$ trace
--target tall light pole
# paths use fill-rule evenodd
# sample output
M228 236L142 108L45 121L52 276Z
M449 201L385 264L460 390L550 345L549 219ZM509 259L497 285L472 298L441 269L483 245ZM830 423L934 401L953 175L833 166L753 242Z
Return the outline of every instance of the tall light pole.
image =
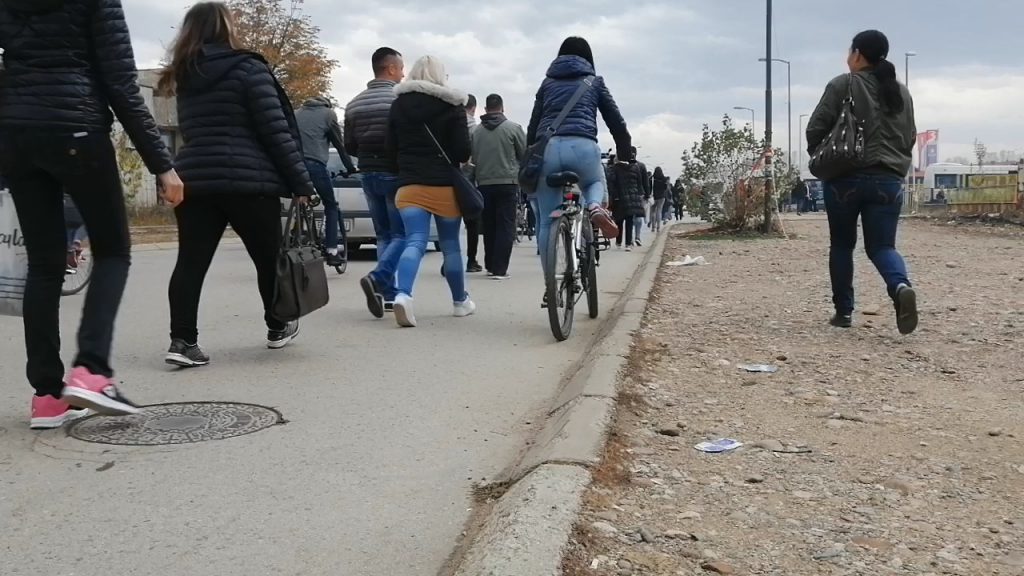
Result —
M915 51L907 51L905 54L905 85L909 88L910 83L909 80L909 59L918 55ZM910 192L910 188L913 184L914 167L912 163L907 175L907 181L906 186L908 195ZM918 154L918 160L919 164L921 163L920 152ZM916 140L916 133L915 138Z
M751 129L756 139L756 114L754 109L749 107L735 106L732 108L735 110L743 110L751 112Z
M801 114L799 117L799 124L798 137L799 141L798 148L799 157L798 170L798 179L802 179L802 171L804 163L803 160L803 122L804 118L808 118L810 114Z
M774 170L772 163L773 146L772 141L772 32L773 25L772 6L772 0L767 0L766 9L766 46L765 59L766 75L765 108L766 120L764 162L765 170L764 230L766 234L773 231L773 217L776 207L775 199Z
M792 167L792 110L791 85L791 62L787 60L773 57L772 62L782 63L787 66L787 118L788 128L787 151L787 156L786 161L788 166ZM766 58L760 58L759 61L764 62Z

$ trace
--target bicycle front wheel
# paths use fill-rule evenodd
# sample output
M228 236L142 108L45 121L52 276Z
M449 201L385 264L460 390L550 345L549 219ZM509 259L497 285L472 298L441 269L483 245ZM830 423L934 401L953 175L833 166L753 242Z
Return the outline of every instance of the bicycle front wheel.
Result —
M584 290L587 296L588 312L590 318L595 319L599 314L599 299L597 277L597 262L598 254L595 236L593 229L586 225L583 227L585 248L583 249L583 253L581 265Z
M93 268L93 258L89 247L88 240L84 240L81 250L73 255L69 252L69 261L61 291L62 296L69 296L79 293L84 290L90 281Z
M547 254L547 266L545 271L547 306L550 326L556 341L565 341L572 332L576 299L576 285L573 266L573 257L574 246L570 218L562 215L553 225L548 239Z

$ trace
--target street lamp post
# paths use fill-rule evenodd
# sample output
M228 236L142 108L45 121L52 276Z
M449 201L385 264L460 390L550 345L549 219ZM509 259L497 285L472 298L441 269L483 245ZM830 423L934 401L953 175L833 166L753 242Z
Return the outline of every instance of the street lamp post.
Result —
M773 217L776 211L775 200L776 195L774 178L772 126L773 108L772 101L773 97L772 90L772 40L773 18L773 0L766 0L766 47L765 58L766 76L765 107L766 125L764 142L765 146L764 155L765 182L764 191L764 212L763 216L764 233L771 233L773 229Z
M788 126L787 155L786 162L791 168L792 164L792 109L791 86L791 62L787 60L773 57L772 62L782 63L787 66L787 122ZM760 58L758 62L766 62L765 58Z
M735 106L732 108L735 110L743 110L751 112L751 129L756 139L756 114L754 109L749 107Z
M801 114L799 117L799 121L798 138L799 142L798 146L799 160L797 170L798 168L798 178L802 178L803 160L803 120L809 117L809 114Z

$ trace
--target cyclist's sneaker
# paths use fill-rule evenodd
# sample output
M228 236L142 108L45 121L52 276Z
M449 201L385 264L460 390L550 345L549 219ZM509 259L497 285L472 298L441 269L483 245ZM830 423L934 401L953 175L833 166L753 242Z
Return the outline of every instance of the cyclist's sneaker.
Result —
M335 267L340 266L345 263L344 257L338 253L328 253L325 259L325 262L327 266Z
M366 297L367 308L374 317L381 319L384 315L383 296L375 281L371 275L366 275L360 281L360 285Z
M591 222L600 229L606 238L617 238L619 230L610 213L605 209L599 206L595 206L590 209L590 214Z
M91 373L86 367L78 366L73 369L66 380L62 396L63 400L74 407L90 409L101 414L116 416L136 414L142 412L137 406L121 395L112 379L101 375Z
M283 330L268 330L267 337L267 347L270 349L281 349L288 345L299 333L299 326L297 321L292 321L287 323Z
M32 429L48 429L59 428L64 424L73 420L87 416L91 412L87 409L74 409L66 402L49 395L32 397L30 427Z
M185 368L209 365L210 359L197 344L188 344L184 339L174 338L165 356L165 362L168 364Z
M401 327L416 327L417 324L414 311L413 300L411 297L405 294L397 294L394 304L394 313L397 324Z
M467 293L465 300L458 302L454 302L454 316L460 318L469 316L474 314L476 310L476 306Z
M466 273L478 273L483 271L483 267L475 261L469 261L466 266Z

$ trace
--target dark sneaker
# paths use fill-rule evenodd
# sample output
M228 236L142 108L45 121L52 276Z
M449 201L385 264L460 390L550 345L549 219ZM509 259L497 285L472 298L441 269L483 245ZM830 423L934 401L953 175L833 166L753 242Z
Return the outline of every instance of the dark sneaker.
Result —
M841 314L837 313L830 319L830 324L835 327L844 328L852 328L852 315L848 314Z
M337 253L334 254L328 253L325 259L325 265L332 267L337 267L345 264L345 259L341 254Z
M384 311L387 313L393 313L395 304L394 301L384 301L383 304Z
M894 302L897 325L900 334L907 335L913 333L917 328L919 319L916 298L916 293L913 288L905 284L901 284L896 291Z
M605 208L595 207L590 210L590 218L592 223L599 228L606 238L617 238L619 230L610 213Z
M267 347L270 349L281 349L288 345L299 333L299 326L297 321L293 321L286 324L286 327L282 330L269 330L267 336Z
M367 308L372 315L377 318L383 318L384 314L383 297L373 278L369 275L365 275L360 281L360 285L366 297Z
M188 344L184 339L172 339L171 345L165 356L165 363L183 368L203 366L209 364L210 359L197 344Z
M467 273L478 273L483 271L483 267L475 261L470 261L467 263L466 270Z

